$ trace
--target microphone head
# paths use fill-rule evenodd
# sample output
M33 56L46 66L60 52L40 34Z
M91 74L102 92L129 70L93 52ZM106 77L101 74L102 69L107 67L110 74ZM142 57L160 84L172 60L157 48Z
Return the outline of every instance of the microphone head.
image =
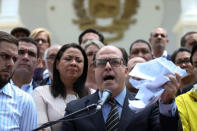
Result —
M112 91L108 89L104 89L102 93L102 97L107 97L106 101L104 102L106 102L110 99L112 95Z
M108 89L104 89L103 91L104 92L102 93L107 92L111 95L110 96L112 95L112 91Z
M104 89L102 93L102 95L99 101L98 100L97 110L100 110L104 104L108 101L112 94L112 91L108 89Z

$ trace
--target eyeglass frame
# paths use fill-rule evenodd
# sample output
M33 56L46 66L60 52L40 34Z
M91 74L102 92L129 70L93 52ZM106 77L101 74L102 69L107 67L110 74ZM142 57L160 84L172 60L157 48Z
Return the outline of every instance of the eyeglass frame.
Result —
M97 68L102 68L106 66L106 65L108 61L111 66L112 67L119 67L122 63L124 66L124 59L122 58L105 58L101 59L94 59L94 67ZM97 64L96 66L96 61L98 61L99 60L104 60L101 62L105 62L103 64L99 66ZM116 65L115 65L111 62L116 62L111 60L119 60L119 62L114 64L118 64Z
M190 58L186 58L182 59L177 59L179 60L175 61L175 64L180 65L184 63L186 64L191 63ZM178 61L178 62L177 63L177 61Z

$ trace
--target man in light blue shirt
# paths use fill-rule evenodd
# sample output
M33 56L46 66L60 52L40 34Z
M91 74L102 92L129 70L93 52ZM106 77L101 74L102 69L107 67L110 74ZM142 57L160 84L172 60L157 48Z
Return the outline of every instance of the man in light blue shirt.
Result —
M39 55L39 51L38 47L37 42L32 39L32 38L25 37L20 39L19 38L18 47L18 57L14 67L14 72L12 78L12 80L10 80L10 83L15 86L18 87L24 91L30 94L32 94L33 90L39 84L35 84L35 82L33 79L33 75L34 71L37 66Z
M0 83L0 130L3 131L29 131L37 127L37 115L34 102L33 101L32 97L18 88L16 88L9 83L8 82L13 72L13 67L15 62L17 58L18 47L18 43L16 39L7 33L5 32L0 31Z

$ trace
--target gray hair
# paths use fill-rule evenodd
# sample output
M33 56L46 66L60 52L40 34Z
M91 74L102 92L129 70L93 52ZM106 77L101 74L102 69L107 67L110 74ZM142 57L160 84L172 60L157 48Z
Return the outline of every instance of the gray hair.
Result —
M55 47L60 47L60 49L62 45L56 44L53 45L45 50L43 58L45 62L46 65L47 63L47 59L48 51L54 48Z

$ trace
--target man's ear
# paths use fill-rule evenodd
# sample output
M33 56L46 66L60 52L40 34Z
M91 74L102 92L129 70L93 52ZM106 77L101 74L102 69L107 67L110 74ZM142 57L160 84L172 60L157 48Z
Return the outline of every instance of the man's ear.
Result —
M126 66L125 69L125 76L126 74L125 78L128 74L130 72L128 70L128 66Z
M151 43L151 38L149 38L149 43Z
M169 41L167 38L167 41L166 46L169 42Z
M153 52L152 54L151 52L152 60L154 57Z
M43 67L47 68L46 67L46 64L44 59L42 59L42 62L41 60Z
M43 67L42 60L43 59L39 58L37 60L37 68L42 68Z

